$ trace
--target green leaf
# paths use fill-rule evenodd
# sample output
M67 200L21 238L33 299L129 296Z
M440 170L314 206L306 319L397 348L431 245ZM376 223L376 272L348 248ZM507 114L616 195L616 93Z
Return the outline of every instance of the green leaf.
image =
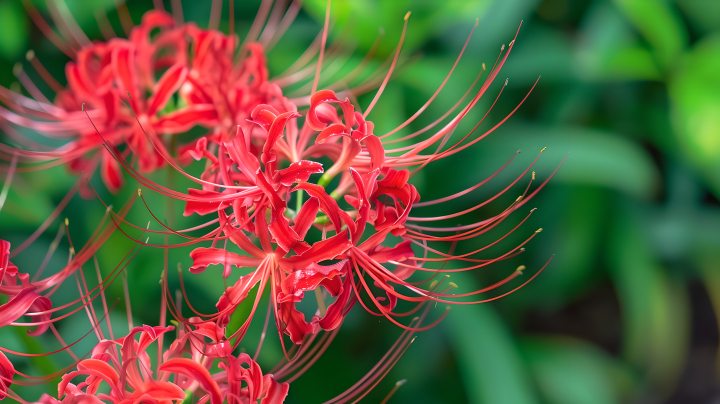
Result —
M637 144L614 134L597 130L566 126L548 127L514 125L502 128L502 137L495 137L484 141L484 150L492 150L496 152L505 148L510 138L513 146L521 148L523 152L533 155L547 146L536 167L537 173L547 174L557 166L567 154L567 159L553 180L572 183L600 185L619 190L640 198L649 198L655 193L659 183L659 175L650 155Z
M29 30L27 16L19 0L5 0L0 3L0 57L10 60L17 58L26 48L29 36Z
M704 0L676 0L677 4L695 27L703 31L708 32L719 29L720 27L720 2Z
M664 386L666 394L670 392L674 384L682 371L688 347L689 320L690 316L687 293L683 284L668 277L656 260L648 244L648 237L638 219L641 215L640 208L623 207L620 211L613 230L609 255L610 273L617 290L621 304L624 327L624 354L629 361L645 370L645 376L654 386Z
M512 334L491 305L468 305L454 308L442 323L445 328L465 383L468 397L472 403L504 404L524 404L537 403L532 386ZM464 289L477 290L476 281L468 274L460 272L452 275L452 279Z
M688 42L688 34L679 14L667 1L659 0L615 0L615 4L632 22L652 47L658 60L666 66L670 65L679 55Z
M705 39L694 48L683 60L676 73L669 82L669 89L672 106L672 114L673 124L681 144L692 163L703 170L707 180L713 187L716 195L720 195L720 125L720 75L720 34Z
M631 385L632 381L615 360L597 348L581 341L567 338L534 337L525 339L521 345L523 354L532 372L538 387L547 402L558 404L608 404L619 403L624 386Z

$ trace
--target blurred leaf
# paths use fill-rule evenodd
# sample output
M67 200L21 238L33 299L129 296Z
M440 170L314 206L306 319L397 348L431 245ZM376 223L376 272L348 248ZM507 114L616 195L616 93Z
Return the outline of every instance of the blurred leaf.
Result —
M647 49L640 50L637 39L632 27L619 11L609 3L601 2L594 2L584 16L576 43L575 65L574 73L577 77L587 80L619 80L652 79L658 70L656 66L656 61Z
M49 216L54 208L52 204L51 200L47 194L35 192L27 187L23 187L19 185L20 180L16 178L13 182L2 210L0 213L0 218L5 228L12 228L17 230L24 229L30 229L35 227Z
M717 322L715 326L720 326L720 256L718 256L717 251L713 251L713 252L701 254L696 258L703 282L711 301ZM716 357L716 367L717 371L720 371L720 350Z
M625 207L616 220L610 252L610 271L619 295L625 327L624 346L624 353L631 362L645 370L645 375L654 386L662 386L662 391L666 394L671 392L683 368L688 345L689 323L689 308L687 295L683 284L668 278L656 261L648 245L648 239L640 225L638 219L640 211Z
M18 57L25 50L29 36L29 30L27 16L19 0L5 0L0 2L0 57L5 59L12 60Z
M608 76L634 80L655 80L660 79L661 74L650 52L645 49L638 46L629 46L615 48L603 67Z
M521 343L523 353L539 388L547 402L557 404L611 404L620 402L619 386L628 385L629 376L621 371L613 359L598 349L581 341L562 338L528 338Z
M674 61L686 45L688 37L685 27L678 13L667 1L661 0L615 0L615 4L632 22L653 48L656 55L660 62L667 66Z
M556 191L555 196L562 196L540 204L538 212L540 222L547 225L539 241L540 245L534 247L533 252L540 256L543 262L548 259L551 253L559 253L552 261L552 269L545 272L535 280L532 286L502 303L512 305L516 302L521 303L526 307L536 307L540 304L544 307L559 309L570 302L583 298L595 285L601 274L597 269L597 262L600 256L601 248L606 232L606 219L611 213L608 204L610 192L598 187L566 186L567 190L561 194Z
M537 402L526 370L519 355L513 336L490 304L461 306L454 309L442 323L446 330L463 377L468 397L472 403L500 404L504 403L521 404ZM460 272L452 274L452 279L465 290L477 290L476 281L467 273Z
M659 182L659 175L650 155L638 145L624 138L610 133L578 127L549 127L512 125L503 128L503 136L484 140L487 150L500 150L501 146L496 143L506 144L512 138L512 144L533 154L543 148L547 147L540 160L537 170L541 168L543 173L553 169L567 154L567 159L558 172L554 180L572 183L602 185L625 192L639 198L649 198L655 193Z
M716 195L720 195L720 130L720 77L720 34L706 38L701 42L683 59L677 72L671 79L669 86L672 109L673 122L681 143L684 147L686 152L693 162L705 171L706 178L714 188Z
M710 31L720 29L720 2L704 0L675 0L678 5L696 27L703 31L709 32Z

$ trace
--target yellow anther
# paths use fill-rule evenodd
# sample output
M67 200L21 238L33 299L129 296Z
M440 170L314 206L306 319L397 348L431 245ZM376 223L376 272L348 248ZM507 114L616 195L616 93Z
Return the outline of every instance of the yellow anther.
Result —
M521 265L515 270L521 272L526 269L526 266L522 265Z
M73 247L71 247L69 248L70 254L75 255L75 251Z
M405 16L404 19L405 20L407 21L411 14L411 11L408 11Z
M515 202L518 202L522 200L523 199L523 195L520 195L516 200Z
M172 324L176 326L179 326L179 323L175 320L171 319L170 322Z
M65 222L64 220L66 226L69 226L69 222L68 218L65 218Z
M509 46L513 46L514 42L514 40L510 42Z
M457 284L456 284L453 282L449 282L449 285L454 288L458 288Z
M140 188L139 187L137 192L139 197L142 196L142 193Z
M535 171L533 171L532 174L532 180L535 180Z
M438 282L437 280L433 280L431 283L430 288L430 290L432 290L437 286Z
M35 58L35 54L33 50L28 50L26 54L26 58L29 62L30 61Z
M537 230L536 229L536 233L539 233L544 229L540 228Z
M475 26L477 27L479 24L479 20L480 19L476 18L476 22Z
M501 47L501 51L504 51L505 47L505 45L504 43Z
M22 64L18 62L18 63L15 64L13 68L13 73L16 77L17 76L21 73L23 69Z
M485 70L486 70L486 66L485 63L482 63L482 69Z
M541 153L545 151L546 149L546 147L543 147L543 149L541 149Z

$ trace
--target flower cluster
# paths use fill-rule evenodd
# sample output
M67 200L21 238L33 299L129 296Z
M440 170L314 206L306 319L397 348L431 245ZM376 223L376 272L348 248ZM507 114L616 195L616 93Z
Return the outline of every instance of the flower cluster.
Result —
M495 300L526 285L543 269L505 293L494 292L521 275L524 266L512 271L500 281L481 289L457 294L446 273L475 270L521 254L525 244L541 230L531 233L523 243L492 259L477 256L519 228L527 218L493 244L463 254L454 254L455 244L488 233L529 201L549 180L532 189L535 174L529 166L502 192L465 210L429 217L415 212L471 193L496 175L465 190L440 199L424 201L411 181L413 175L434 161L455 155L496 130L514 111L483 134L474 134L480 123L454 143L449 140L494 81L513 47L513 40L490 69L476 92L471 88L446 115L420 130L400 138L394 136L415 120L434 100L448 78L417 113L396 128L379 134L369 117L397 65L409 14L393 58L369 107L362 109L351 91L317 90L327 36L329 18L318 41L317 67L309 96L300 100L285 96L281 81L269 78L262 39L284 28L298 10L294 2L280 21L283 9L273 11L259 43L255 28L242 44L235 35L197 27L161 10L149 11L125 39L89 42L66 20L59 21L74 35L64 43L30 5L29 13L72 61L66 65L67 88L53 81L33 54L28 59L57 93L54 103L44 98L21 69L15 72L33 99L0 87L0 123L15 145L0 144L0 156L11 161L6 187L15 171L30 171L63 164L89 180L97 167L103 182L113 192L123 187L125 172L143 187L120 210L107 205L106 215L88 241L76 251L64 222L45 260L32 278L10 262L55 220L72 193L33 236L13 251L8 241L0 240L0 293L9 299L0 308L0 326L36 326L30 337L51 330L76 363L62 375L57 397L43 396L41 403L114 402L183 402L195 396L202 403L282 403L291 383L317 361L337 334L347 314L358 302L369 314L384 317L405 330L388 354L361 381L330 402L342 403L364 397L389 371L412 341L413 334L436 325L449 311L428 324L424 321L432 303L471 304ZM223 283L237 270L242 275L217 298L217 312L208 315L196 312L186 295L184 299L197 316L183 316L183 301L173 301L164 270L160 326L134 327L130 312L127 336L115 338L109 321L107 339L100 325L110 312L104 290L125 271L140 245L165 249L192 246L190 273L197 274L221 264ZM143 190L184 202L184 216L210 216L206 224L186 230L174 230L153 214L162 230L151 230L125 220L137 197L149 208ZM265 331L254 357L238 352L266 289L270 290L267 322L273 318L285 356L271 372L263 372L257 362ZM88 288L82 269L116 230L137 242L112 272L103 275L96 263L98 287ZM77 357L52 324L82 310L86 311L99 341L88 357ZM423 223L459 220L506 193L526 176L532 176L523 191L508 208L483 221L457 226L427 226ZM8 387L51 380L55 374L15 382L16 369L0 351L0 399L8 396L20 400ZM197 185L184 192L150 180L146 174L167 165ZM71 248L67 265L48 277L41 274L64 233ZM80 296L74 301L53 307L52 294L74 274ZM14 132L17 126L67 141L57 149L42 147ZM183 238L182 243L158 245L133 235L136 230ZM227 330L231 318L243 302L252 303L250 313L237 330ZM179 145L174 136L201 127L204 132L187 145ZM313 292L318 307L308 318L298 304ZM85 197L96 197L94 190L81 180L75 186ZM202 160L204 169L196 176L181 167ZM154 367L148 349L155 343L158 353ZM165 325L168 310L177 326ZM2 353L29 355L0 347ZM102 304L102 319L95 313L97 304ZM198 237L188 234L201 229L206 233ZM460 263L460 267L444 268L451 261ZM254 300L248 302L251 290L257 289Z

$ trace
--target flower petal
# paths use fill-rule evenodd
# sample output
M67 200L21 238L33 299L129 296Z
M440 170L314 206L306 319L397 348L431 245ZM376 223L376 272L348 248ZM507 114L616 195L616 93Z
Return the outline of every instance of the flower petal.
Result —
M292 272L297 270L306 268L313 263L318 263L327 260L333 259L346 252L352 245L348 238L348 231L347 229L342 232L325 240L314 243L311 248L301 255L278 259L278 261L281 267L288 271Z
M168 69L159 80L155 86L153 95L148 100L148 104L147 115L153 115L158 111L164 108L172 95L178 90L185 80L187 76L188 68L178 63Z
M301 160L301 161L293 163L287 168L279 171L276 174L276 181L286 186L290 186L294 183L306 182L309 178L311 174L323 173L323 168L322 163L305 160Z
M213 105L207 104L198 104L189 106L161 116L155 126L158 132L170 134L176 134L186 132L195 126L201 126L210 127L215 126L218 122L218 115Z
M230 276L231 266L244 267L256 267L262 260L254 257L244 256L218 248L197 248L190 253L190 256L193 260L193 266L190 267L189 271L196 274L202 272L211 264L223 264L225 267L223 273L224 277Z
M190 216L194 213L201 215L209 214L228 207L231 205L231 201L215 201L211 202L195 201L187 201L185 207L183 214L183 216ZM198 197L216 197L224 195L218 192L199 189L191 189L188 189L189 195Z
M300 238L300 239L304 239L308 231L316 218L317 213L319 210L320 203L318 199L319 198L311 197L308 201L304 203L302 207L294 219L295 224L294 224L293 228Z
M222 404L223 401L220 389L218 385L212 378L208 370L204 367L190 359L184 358L173 358L160 365L159 370L174 373L178 373L183 374L197 381L202 387L202 388L210 394L210 398L211 404Z

